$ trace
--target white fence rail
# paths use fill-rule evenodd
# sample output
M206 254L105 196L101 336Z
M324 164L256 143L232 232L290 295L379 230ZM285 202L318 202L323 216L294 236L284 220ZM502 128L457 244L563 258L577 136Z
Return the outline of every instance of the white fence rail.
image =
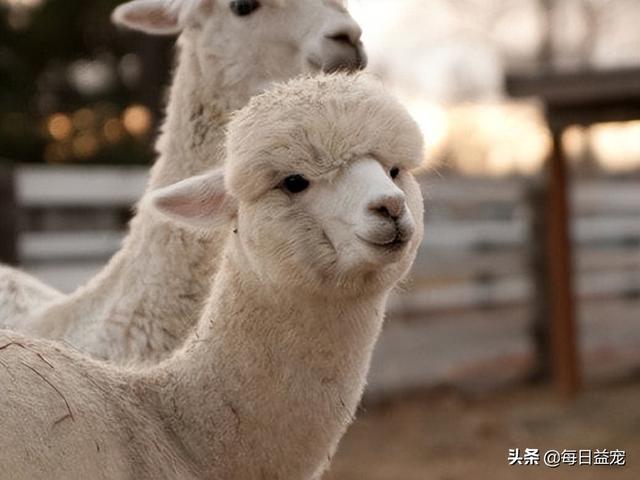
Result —
M112 207L118 205L133 205L139 198L144 189L147 176L147 169L138 167L104 167L88 168L66 167L21 167L17 170L16 179L16 193L19 204L25 207Z

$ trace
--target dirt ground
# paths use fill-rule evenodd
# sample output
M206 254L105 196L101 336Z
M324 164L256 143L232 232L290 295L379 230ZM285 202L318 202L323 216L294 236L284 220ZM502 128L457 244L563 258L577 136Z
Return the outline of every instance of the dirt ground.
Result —
M562 402L547 389L540 387L525 387L492 395L464 394L456 391L444 390L411 396L363 408L357 420L343 440L326 480L574 480L640 480L640 381L636 381L589 389L573 402ZM599 466L561 466L555 469L544 466L509 466L507 460L509 448L537 448L541 451L572 449L626 450L627 465L623 467Z

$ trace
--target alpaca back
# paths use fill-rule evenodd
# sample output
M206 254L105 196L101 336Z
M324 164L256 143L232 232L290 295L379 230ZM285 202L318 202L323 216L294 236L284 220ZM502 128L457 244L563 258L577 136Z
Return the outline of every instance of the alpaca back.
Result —
M0 435L0 479L13 480L88 479L122 479L195 478L153 414L153 396L149 390L141 391L137 386L136 375L126 370L118 371L50 342L34 340L11 333L0 331L0 380L4 386L0 391L0 411L4 412L2 424L6 435Z

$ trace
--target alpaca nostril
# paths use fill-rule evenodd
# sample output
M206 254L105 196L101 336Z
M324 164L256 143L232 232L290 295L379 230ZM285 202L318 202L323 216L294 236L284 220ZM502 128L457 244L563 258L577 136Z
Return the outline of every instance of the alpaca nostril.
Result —
M389 196L373 202L369 206L369 211L384 219L396 221L401 217L405 209L405 201L403 196Z
M374 210L378 213L378 214L385 218L390 218L388 219L396 220L397 218L396 216L392 215L389 211L386 206L381 206Z
M330 32L325 35L326 38L347 46L359 48L361 45L362 30L355 22L347 22L337 28L331 32Z
M339 43L345 44L349 46L355 46L355 44L347 33L336 33L338 34L327 35L326 38L335 41Z

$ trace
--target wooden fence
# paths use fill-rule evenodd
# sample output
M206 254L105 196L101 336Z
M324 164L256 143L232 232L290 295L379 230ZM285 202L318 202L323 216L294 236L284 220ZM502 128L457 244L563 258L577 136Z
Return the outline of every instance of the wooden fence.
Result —
M524 181L491 179L427 178L423 181L427 211L425 239L413 273L413 281L405 291L393 301L395 311L412 316L432 311L484 308L523 303L531 300L534 287L530 273L530 211L525 200L527 185ZM19 259L23 267L38 274L65 290L69 290L92 274L118 249L134 205L144 189L147 170L139 167L126 168L20 167L14 172L5 171L0 177L0 258L7 263ZM573 194L575 217L573 236L578 248L576 261L579 295L590 298L633 295L640 291L640 182L604 181L590 181L577 184Z

